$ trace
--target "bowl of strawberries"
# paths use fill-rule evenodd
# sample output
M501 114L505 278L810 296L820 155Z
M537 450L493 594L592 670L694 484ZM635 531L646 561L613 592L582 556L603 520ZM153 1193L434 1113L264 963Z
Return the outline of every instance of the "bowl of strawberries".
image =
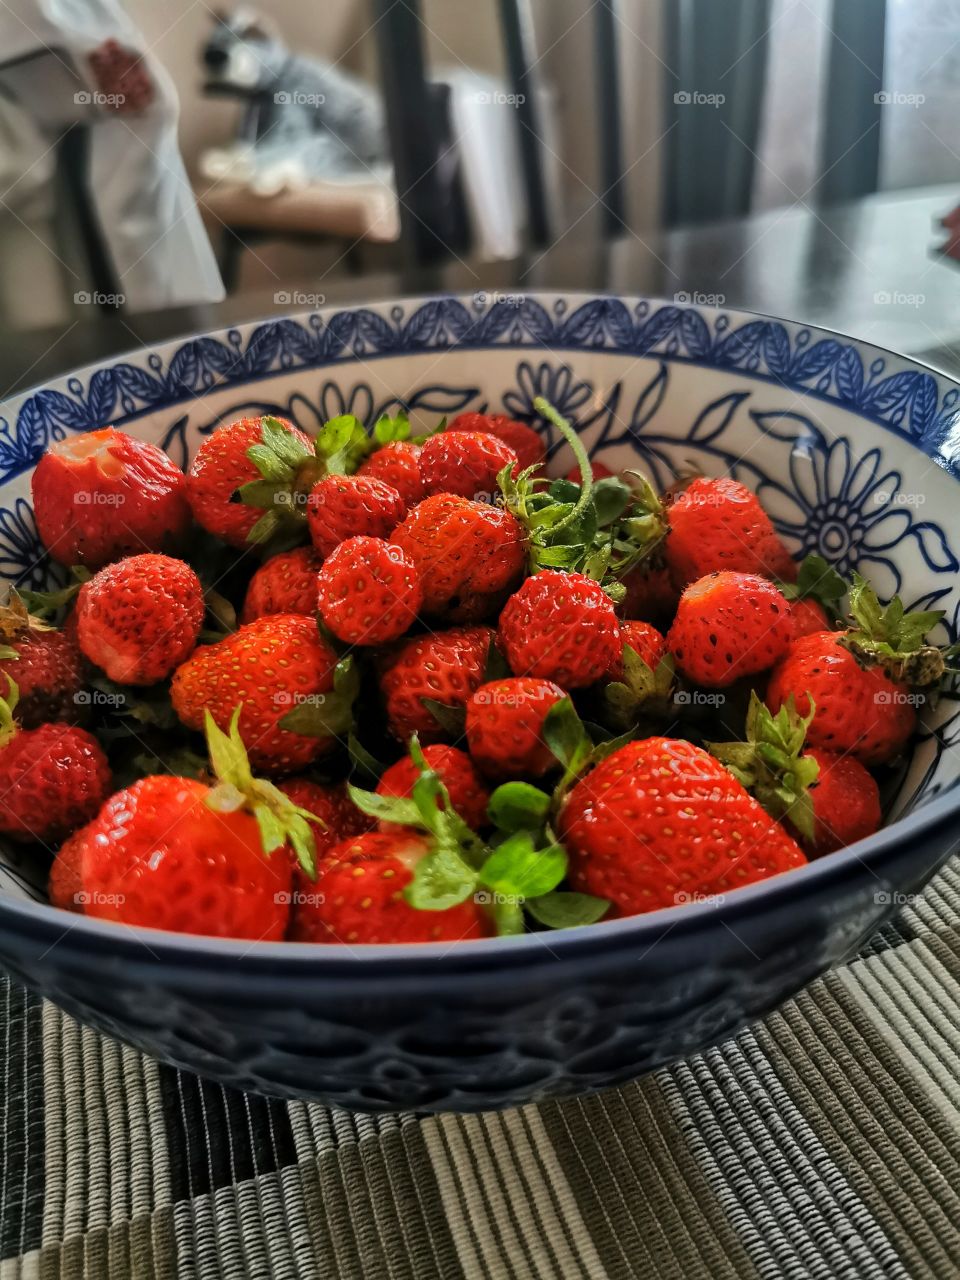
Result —
M365 1110L477 1110L602 1089L712 1044L765 1013L852 951L950 856L960 800L957 753L958 387L939 373L849 338L772 318L648 299L546 295L430 298L300 315L178 341L37 388L0 409L0 967L84 1021L170 1063L249 1089Z

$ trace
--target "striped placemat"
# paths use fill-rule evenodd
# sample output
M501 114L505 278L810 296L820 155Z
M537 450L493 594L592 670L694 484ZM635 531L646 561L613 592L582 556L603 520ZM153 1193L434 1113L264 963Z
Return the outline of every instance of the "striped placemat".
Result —
M605 1095L482 1116L373 1117L257 1098L179 1073L99 1035L5 980L0 987L3 1029L0 1144L0 1276L241 1277L419 1280L484 1277L576 1278L663 1277L957 1277L960 1267L960 864L956 859L855 961L815 983L775 1016L708 1052Z

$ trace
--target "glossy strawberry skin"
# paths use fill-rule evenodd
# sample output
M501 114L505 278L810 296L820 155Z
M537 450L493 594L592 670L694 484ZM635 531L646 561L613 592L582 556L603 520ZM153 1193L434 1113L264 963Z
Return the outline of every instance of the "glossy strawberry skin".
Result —
M900 754L916 728L916 710L909 690L891 681L880 668L863 669L850 651L839 642L839 632L821 632L795 639L774 669L767 688L766 703L775 712L792 693L798 713L808 715L810 697L815 702L815 715L805 738L810 747L841 754L850 753L867 766L885 763Z
M253 769L266 773L285 773L304 768L331 746L330 739L310 737L279 727L279 721L299 704L332 691L336 653L320 638L314 620L300 615L269 615L239 628L235 633L213 644L200 646L174 673L170 698L181 722L195 731L203 727L204 709L209 709L217 725L226 731L237 704L243 703L239 726Z
M255 465L247 456L247 449L262 442L262 417L252 417L219 426L203 443L195 456L187 477L188 495L195 519L200 525L232 546L240 548L246 547L249 533L265 512L230 499L243 484L262 478ZM293 436L309 450L313 442L288 421L279 419Z
M476 432L457 431L440 433L429 438L421 448L420 465L425 489L428 495L447 493L477 501L491 503L499 492L497 477L504 467L517 467L517 453L493 435Z
M432 495L409 512L390 539L407 553L419 569L424 589L424 612L447 616L454 620L477 620L489 614L518 580L524 568L526 541L522 526L508 511L453 495Z
M296 904L290 937L296 941L319 943L365 944L451 942L488 936L493 931L482 907L471 900L442 911L423 911L412 907L404 900L403 891L412 878L415 863L428 851L427 843L414 834L374 832L354 838L336 847L322 865L312 901Z
M668 651L665 637L654 627L648 623L639 620L629 619L620 623L622 645L621 654L611 671L611 678L615 680L623 679L624 671L622 649L629 646L652 671L656 669Z
M443 744L432 744L423 749L426 765L439 776L446 788L453 808L472 830L478 831L488 827L487 812L489 792L469 756L457 748ZM407 756L398 761L385 771L376 789L379 795L391 797L410 797L421 772L411 758ZM396 830L396 824L381 821L380 830Z
M146 686L166 678L195 648L205 613L203 590L195 572L185 562L158 554L146 554L127 558L103 568L81 588L76 607L78 645L85 657L118 683Z
M317 607L317 575L322 561L312 547L299 547L292 550L274 555L256 570L248 586L240 618L243 624L267 615L279 613L313 615Z
M50 905L66 910L82 913L83 908L82 893L81 867L83 846L86 839L86 827L81 827L65 840L57 852L51 865L48 882L48 897Z
M646 621L661 630L666 630L675 614L679 598L679 591L673 583L669 570L665 566L641 564L623 576L622 582L627 592L619 609L623 618Z
M316 863L318 867L336 846L346 840L370 830L374 822L353 804L348 795L345 784L325 785L304 777L295 777L280 782L278 786L296 805L314 815L318 820L310 824L314 839ZM293 863L294 892L312 893L314 882L302 869L291 850L291 859Z
M532 677L512 677L484 684L475 692L467 704L466 732L471 756L484 773L496 781L540 777L558 764L543 737L544 722L551 708L565 696L564 690L551 681Z
M794 638L831 630L830 622L822 606L815 599L801 598L791 602L791 615L794 625Z
M708 575L689 585L682 593L674 621L667 636L667 645L681 674L708 688L723 688L740 678L767 670L785 653L793 637L793 624L789 602L769 580L756 575L724 571Z
M814 811L814 838L812 842L802 841L811 857L822 856L874 834L880 827L882 818L879 790L876 780L858 760L849 755L841 756L814 748L807 752L820 766L819 776L809 789Z
M505 415L492 415L477 413L463 413L454 418L444 429L448 432L484 433L496 437L515 452L521 470L544 463L546 457L546 446L544 440L535 430L523 423L511 419Z
M797 568L755 495L743 485L727 477L716 479L697 477L677 495L667 509L669 532L665 542L665 557L676 585L682 587L712 572L726 570L748 573L789 582L796 580Z
M290 912L292 866L284 849L265 856L256 822L246 811L216 812L205 803L211 789L196 780L165 776L145 778L112 796L83 834L78 857L84 914L136 926L144 926L183 933L271 941L283 939Z
M0 690L7 691L7 676L17 684L19 695L15 716L22 726L29 729L50 721L74 722L83 718L87 700L84 696L83 660L77 642L75 625L59 630L29 630L11 642L11 647L18 652L19 658L0 660Z
M390 730L405 745L416 732L424 743L443 741L447 735L421 700L426 698L451 707L462 707L482 681L494 632L486 626L450 628L445 631L408 638L382 655L380 663L380 686L385 701Z
M420 446L410 441L395 441L376 449L362 464L357 471L358 475L377 479L393 487L401 496L407 508L413 507L426 496L420 466Z
M35 519L40 539L54 560L67 565L81 564L94 569L126 554L175 548L183 540L191 521L185 476L161 449L109 427L71 437L50 446L38 463L31 480Z
M546 570L529 577L507 602L500 617L499 635L501 647L514 674L535 676L554 681L565 689L581 688L597 681L611 670L622 653L620 630L613 603L597 583L581 574Z
M328 557L337 546L348 538L362 535L387 539L405 514L405 503L395 488L374 477L356 475L352 476L329 475L322 478L312 489L307 500L307 519L314 547L321 556Z
M324 622L331 632L345 643L357 645L381 645L397 639L411 627L422 605L423 591L419 573L412 561L400 547L378 538L357 536L340 543L324 563L317 577L319 609Z
M110 769L100 745L92 735L78 727L51 723L29 730L18 731L0 750L0 832L17 841L56 844L93 817L104 800L110 784Z
M805 856L791 836L771 818L720 763L700 748L684 740L656 737L624 745L575 784L560 815L560 834L570 857L571 887L610 900L609 919L694 902L698 896L718 895L804 864Z

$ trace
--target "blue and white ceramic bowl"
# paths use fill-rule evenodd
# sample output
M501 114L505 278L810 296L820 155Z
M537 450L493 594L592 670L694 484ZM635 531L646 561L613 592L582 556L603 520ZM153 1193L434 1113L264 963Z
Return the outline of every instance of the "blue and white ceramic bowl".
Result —
M886 596L898 591L909 605L946 610L946 631L955 635L960 601L960 387L903 358L831 333L758 316L630 298L542 295L517 301L448 297L302 315L180 341L75 374L0 407L0 576L41 586L52 578L36 536L30 504L30 471L51 441L109 423L160 444L185 467L200 441L223 417L268 412L287 415L308 431L345 409L369 422L400 405L432 424L440 414L488 408L527 418L541 393L577 423L591 450L614 466L645 465L662 485L690 463L709 475L730 472L756 491L796 555L818 550L846 574L857 568ZM960 804L957 708L945 697L925 727L878 835L790 874L711 901L564 932L441 946L325 947L221 941L121 927L48 908L26 858L8 850L0 874L0 966L81 1019L171 1063L266 1093L319 1099L358 1110L491 1108L607 1087L714 1042L772 1008L847 954L951 854Z

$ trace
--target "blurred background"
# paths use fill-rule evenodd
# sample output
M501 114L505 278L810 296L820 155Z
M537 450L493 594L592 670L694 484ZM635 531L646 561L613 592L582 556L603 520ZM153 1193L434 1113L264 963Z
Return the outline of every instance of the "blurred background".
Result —
M960 0L327 0L321 5L289 0L215 10L202 0L6 0L0 10L0 312L2 394L83 359L188 330L344 302L443 288L514 299L537 287L646 291L677 300L746 306L843 329L883 345L949 362L960 340L960 292L952 260L960 251L960 130Z

